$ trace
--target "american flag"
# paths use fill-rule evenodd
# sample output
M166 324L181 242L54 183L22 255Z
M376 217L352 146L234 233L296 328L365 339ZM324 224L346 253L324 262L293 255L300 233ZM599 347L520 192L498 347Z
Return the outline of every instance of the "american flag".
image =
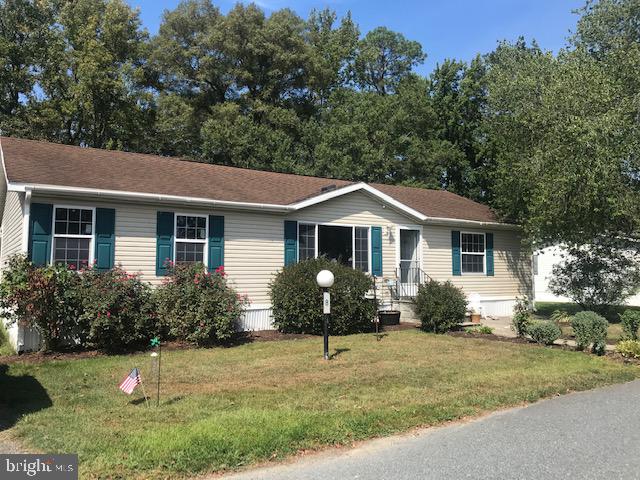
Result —
M139 372L138 368L133 368L131 372L124 379L119 386L119 389L125 393L130 395L134 390L141 382L140 372Z

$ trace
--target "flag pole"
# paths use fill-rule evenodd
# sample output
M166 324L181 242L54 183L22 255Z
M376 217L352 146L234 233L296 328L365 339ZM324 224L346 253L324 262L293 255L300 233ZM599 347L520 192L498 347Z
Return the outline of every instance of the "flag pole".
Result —
M150 407L146 393L144 386L144 383L142 379L142 377L140 374L140 383L143 393L143 394L147 407L150 408Z
M156 407L159 407L160 393L160 378L161 358L161 345L159 341L158 344L158 364L157 385L157 394Z

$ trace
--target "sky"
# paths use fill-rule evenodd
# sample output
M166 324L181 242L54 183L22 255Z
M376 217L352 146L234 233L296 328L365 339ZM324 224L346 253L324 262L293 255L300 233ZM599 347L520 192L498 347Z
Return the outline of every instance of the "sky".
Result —
M362 34L378 26L385 26L421 43L427 58L424 64L415 70L424 75L432 71L436 64L447 58L470 60L478 53L487 53L493 50L499 40L515 40L522 34L527 40L536 39L542 48L556 52L566 44L566 40L575 27L577 16L571 12L584 4L584 0L399 0L392 2L381 0L253 0L268 13L283 8L291 8L305 19L312 9L331 8L340 16L350 11ZM150 33L156 34L164 10L175 8L180 0L128 0L129 5L140 9L141 20ZM214 0L215 4L225 13L236 4L236 0Z

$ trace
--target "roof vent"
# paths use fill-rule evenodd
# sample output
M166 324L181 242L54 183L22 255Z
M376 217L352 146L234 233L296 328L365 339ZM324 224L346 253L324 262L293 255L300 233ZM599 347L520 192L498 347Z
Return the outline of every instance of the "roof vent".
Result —
M328 185L321 188L321 192L323 193L331 191L336 190L337 186L334 184L330 184L332 185Z

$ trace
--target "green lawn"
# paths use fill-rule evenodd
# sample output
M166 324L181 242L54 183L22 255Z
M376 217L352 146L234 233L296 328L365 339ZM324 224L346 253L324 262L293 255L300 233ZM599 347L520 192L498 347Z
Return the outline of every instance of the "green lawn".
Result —
M545 320L549 320L553 312L557 310L562 310L572 315L583 309L580 306L574 303L550 302L536 302L536 317ZM620 341L623 335L623 331L620 323L610 322L609 324L607 337L608 343L614 344ZM640 307L634 306L624 306L622 307L614 307L610 317L617 319L617 314L621 314L625 309L640 310ZM564 337L573 337L573 332L569 322L564 322L560 325Z
M191 474L237 468L268 459L280 459L301 449L314 448L399 432L415 426L435 424L556 394L634 379L640 375L640 368L581 353L527 345L433 335L410 330L391 332L378 342L373 335L357 335L331 339L332 351L338 350L337 356L328 363L321 360L322 338L246 344L232 348L168 351L163 353L163 397L160 409L130 402L140 398L140 392L129 398L116 389L119 382L132 366L139 366L148 382L149 355L116 356L35 364L16 363L0 367L0 419L31 447L49 452L76 452L80 454L82 478L174 478ZM154 392L149 383L147 393Z

